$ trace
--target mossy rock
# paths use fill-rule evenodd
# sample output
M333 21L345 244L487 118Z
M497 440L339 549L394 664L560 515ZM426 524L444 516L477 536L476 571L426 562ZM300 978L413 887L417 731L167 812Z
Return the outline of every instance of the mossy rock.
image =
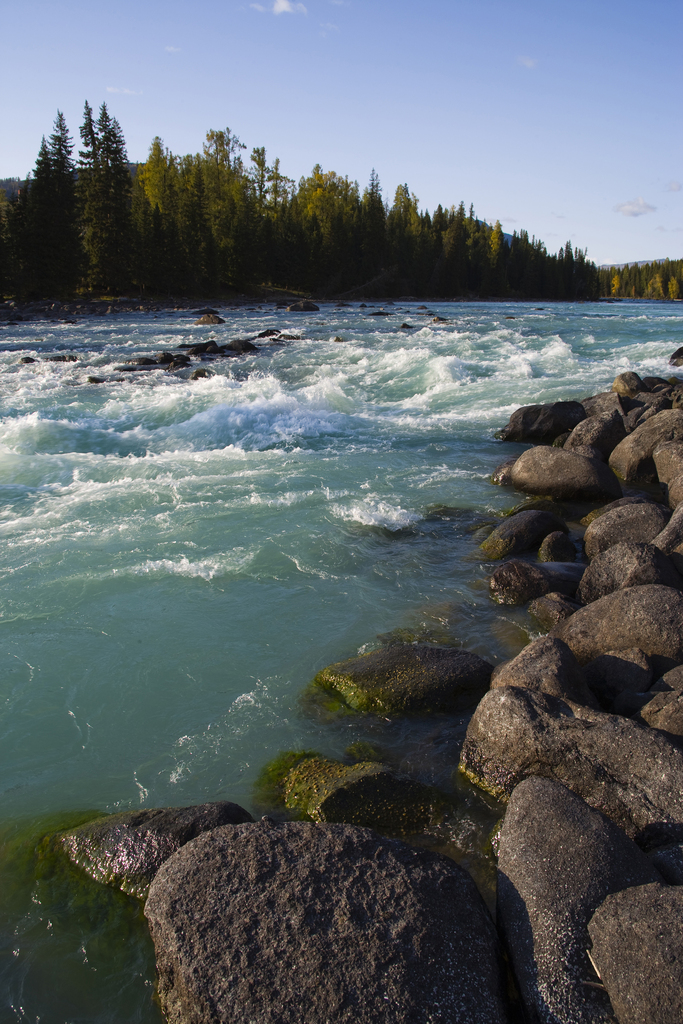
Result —
M254 787L254 797L256 804L262 808L274 809L280 805L284 806L284 787L289 772L301 762L306 759L317 758L321 756L316 750L302 750L300 751L285 751L265 765L259 774Z
M504 511L502 514L506 517L511 517L522 511L542 511L549 512L561 517L565 516L566 510L566 506L555 501L550 497L538 497L525 499L513 507Z
M326 667L315 676L314 684L323 689L337 692L350 707L358 711L391 714L443 712L458 712L474 707L488 688L493 667L475 654L460 649L435 647L424 644L397 644Z
M345 756L354 763L365 761L372 761L384 763L385 759L381 750L365 740L359 740L349 745L345 751Z

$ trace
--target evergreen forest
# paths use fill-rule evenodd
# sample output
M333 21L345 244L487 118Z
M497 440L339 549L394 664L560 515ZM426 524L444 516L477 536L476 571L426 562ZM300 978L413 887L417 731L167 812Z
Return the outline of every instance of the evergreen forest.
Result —
M683 259L658 261L650 263L636 263L619 267L600 267L599 274L601 295L623 298L670 299L675 300L683 298Z
M269 161L264 147L255 147L247 159L244 145L229 129L208 131L201 153L177 156L155 137L145 163L129 165L122 128L103 103L97 115L86 101L77 152L62 113L58 112L52 134L41 142L34 170L25 181L0 192L0 294L23 301L40 298L66 299L78 294L204 297L281 290L315 296L405 296L443 298L595 299L606 285L595 264L569 242L555 254L548 253L544 244L523 231L505 237L499 221L493 226L477 218L472 206L438 206L432 214L422 210L407 184L398 186L391 205L384 197L375 171L362 192L357 183L317 165L296 183L285 175L278 160ZM662 277L661 290L665 296L670 286ZM617 294L610 279L607 294Z

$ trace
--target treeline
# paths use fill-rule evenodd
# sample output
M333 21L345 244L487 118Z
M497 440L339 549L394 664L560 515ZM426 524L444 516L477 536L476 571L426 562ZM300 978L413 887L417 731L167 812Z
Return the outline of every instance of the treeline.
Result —
M470 205L422 211L407 185L398 186L391 207L384 199L374 170L367 188L318 166L296 184L282 172L278 158L269 164L265 148L254 148L246 162L243 143L229 130L208 132L201 154L175 156L155 137L146 162L130 170L122 130L103 103L97 118L86 102L78 160L62 114L58 113L52 135L42 142L33 174L9 199L0 191L0 292L20 299L62 297L81 293L209 296L272 287L321 296L350 294L565 299L597 298L600 288L597 267L569 243L551 255L542 242L521 231L506 239L499 222L492 226L478 219Z
M683 297L683 259L649 263L643 265L633 264L621 267L599 268L600 294L604 296L631 298L670 299L678 299Z

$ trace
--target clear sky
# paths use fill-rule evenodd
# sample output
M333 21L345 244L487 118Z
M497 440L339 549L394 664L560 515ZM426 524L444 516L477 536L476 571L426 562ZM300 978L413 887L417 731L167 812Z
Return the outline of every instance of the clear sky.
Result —
M42 134L49 134L58 107L77 138L85 98L96 108L104 101L122 124L130 160L143 160L154 134L176 153L199 152L207 129L230 127L248 147L265 145L269 159L280 156L283 172L296 179L318 162L365 185L374 166L390 202L397 184L407 182L423 208L472 202L479 217L501 220L505 231L526 228L554 251L569 238L598 263L683 256L683 46L683 4L678 0L571 0L423 0L420 4L403 0L196 0L192 4L169 0L68 0L26 0L3 7L0 70L0 176L24 176L33 166Z

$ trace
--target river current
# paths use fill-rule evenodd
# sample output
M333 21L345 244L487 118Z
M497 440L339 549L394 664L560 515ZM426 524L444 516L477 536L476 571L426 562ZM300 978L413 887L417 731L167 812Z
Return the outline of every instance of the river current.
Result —
M391 763L452 794L459 811L421 840L466 864L489 895L493 868L481 851L481 833L492 828L500 810L452 775L468 718L392 721L341 714L305 693L315 673L326 665L395 639L459 644L495 662L517 654L535 628L524 610L499 608L489 600L478 532L522 497L488 483L494 466L524 447L497 442L493 434L519 405L586 396L608 388L619 371L669 376L668 356L683 343L683 307L677 303L580 304L400 303L385 306L391 316L369 316L379 308L321 306L320 313L294 314L267 306L221 310L225 325L198 328L187 311L96 317L76 323L28 322L0 327L0 658L1 758L0 1020L55 1024L160 1022L153 999L153 952L136 901L77 881L34 852L36 837L99 812L230 799L263 814L253 787L261 768L281 751L306 748L337 758L360 739L379 747ZM132 359L193 342L253 337L271 327L299 340L258 339L256 354L204 362L211 376L195 381L159 370L125 374L114 369ZM59 353L75 354L78 362L46 362Z

